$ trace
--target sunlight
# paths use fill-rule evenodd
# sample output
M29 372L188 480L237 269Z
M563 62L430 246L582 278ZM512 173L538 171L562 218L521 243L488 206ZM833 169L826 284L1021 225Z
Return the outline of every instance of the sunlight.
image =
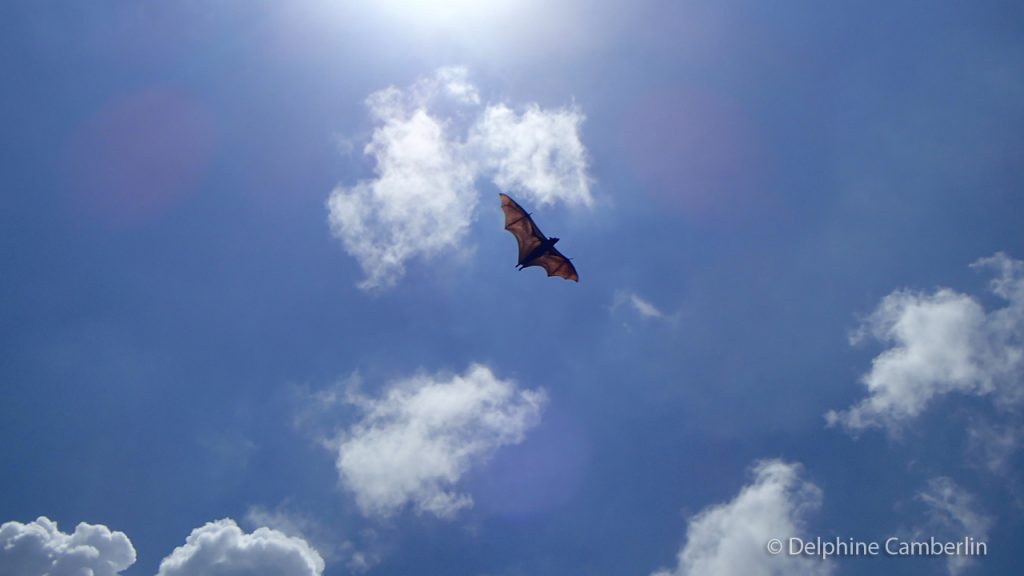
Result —
M578 55L592 51L602 29L593 16L593 10L585 10L579 0L551 3L528 0L314 0L300 9L311 20L302 25L307 28L335 27L345 36L358 41L362 50L406 59L410 49L420 58L436 58L435 62L454 62L470 65L477 61L506 65L510 63L547 62L554 56ZM301 43L306 39L301 32L294 41Z
M380 0L371 4L388 16L401 20L405 24L415 28L447 30L487 25L510 15L510 8L523 8L523 2L516 3L511 0Z

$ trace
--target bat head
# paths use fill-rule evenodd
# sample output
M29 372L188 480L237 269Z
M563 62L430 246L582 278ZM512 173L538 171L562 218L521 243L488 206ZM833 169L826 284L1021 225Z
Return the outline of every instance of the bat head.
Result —
M552 237L548 240L550 240L550 244L553 246L554 245L559 241L559 238L555 237Z

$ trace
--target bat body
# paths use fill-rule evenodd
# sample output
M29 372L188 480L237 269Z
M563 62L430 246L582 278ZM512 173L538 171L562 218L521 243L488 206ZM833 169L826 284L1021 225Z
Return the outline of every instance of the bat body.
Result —
M579 278L576 270L571 261L559 252L554 246L560 239L555 237L548 238L540 230L526 211L508 195L502 193L498 195L501 200L501 206L505 216L505 228L515 236L519 247L519 257L517 267L521 270L527 267L536 266L544 268L548 276L556 276L578 282Z

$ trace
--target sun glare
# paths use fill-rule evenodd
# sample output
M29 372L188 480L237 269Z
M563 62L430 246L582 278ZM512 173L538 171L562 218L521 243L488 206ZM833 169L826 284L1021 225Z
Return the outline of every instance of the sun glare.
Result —
M486 26L499 23L503 16L508 16L512 7L522 8L523 4L507 0L380 0L371 4L388 16L401 20L405 24L415 28L434 29L459 29L467 27Z

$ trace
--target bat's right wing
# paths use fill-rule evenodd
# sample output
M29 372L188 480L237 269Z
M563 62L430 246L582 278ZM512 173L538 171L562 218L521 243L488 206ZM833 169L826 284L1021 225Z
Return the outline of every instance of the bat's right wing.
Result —
M569 280L579 282L578 274L572 262L556 249L552 247L539 257L534 259L528 266L539 266L545 269L548 276L557 276Z
M511 232L516 237L519 248L519 263L522 264L531 253L542 244L545 238L526 211L507 195L500 193L501 206L505 216L505 229Z

